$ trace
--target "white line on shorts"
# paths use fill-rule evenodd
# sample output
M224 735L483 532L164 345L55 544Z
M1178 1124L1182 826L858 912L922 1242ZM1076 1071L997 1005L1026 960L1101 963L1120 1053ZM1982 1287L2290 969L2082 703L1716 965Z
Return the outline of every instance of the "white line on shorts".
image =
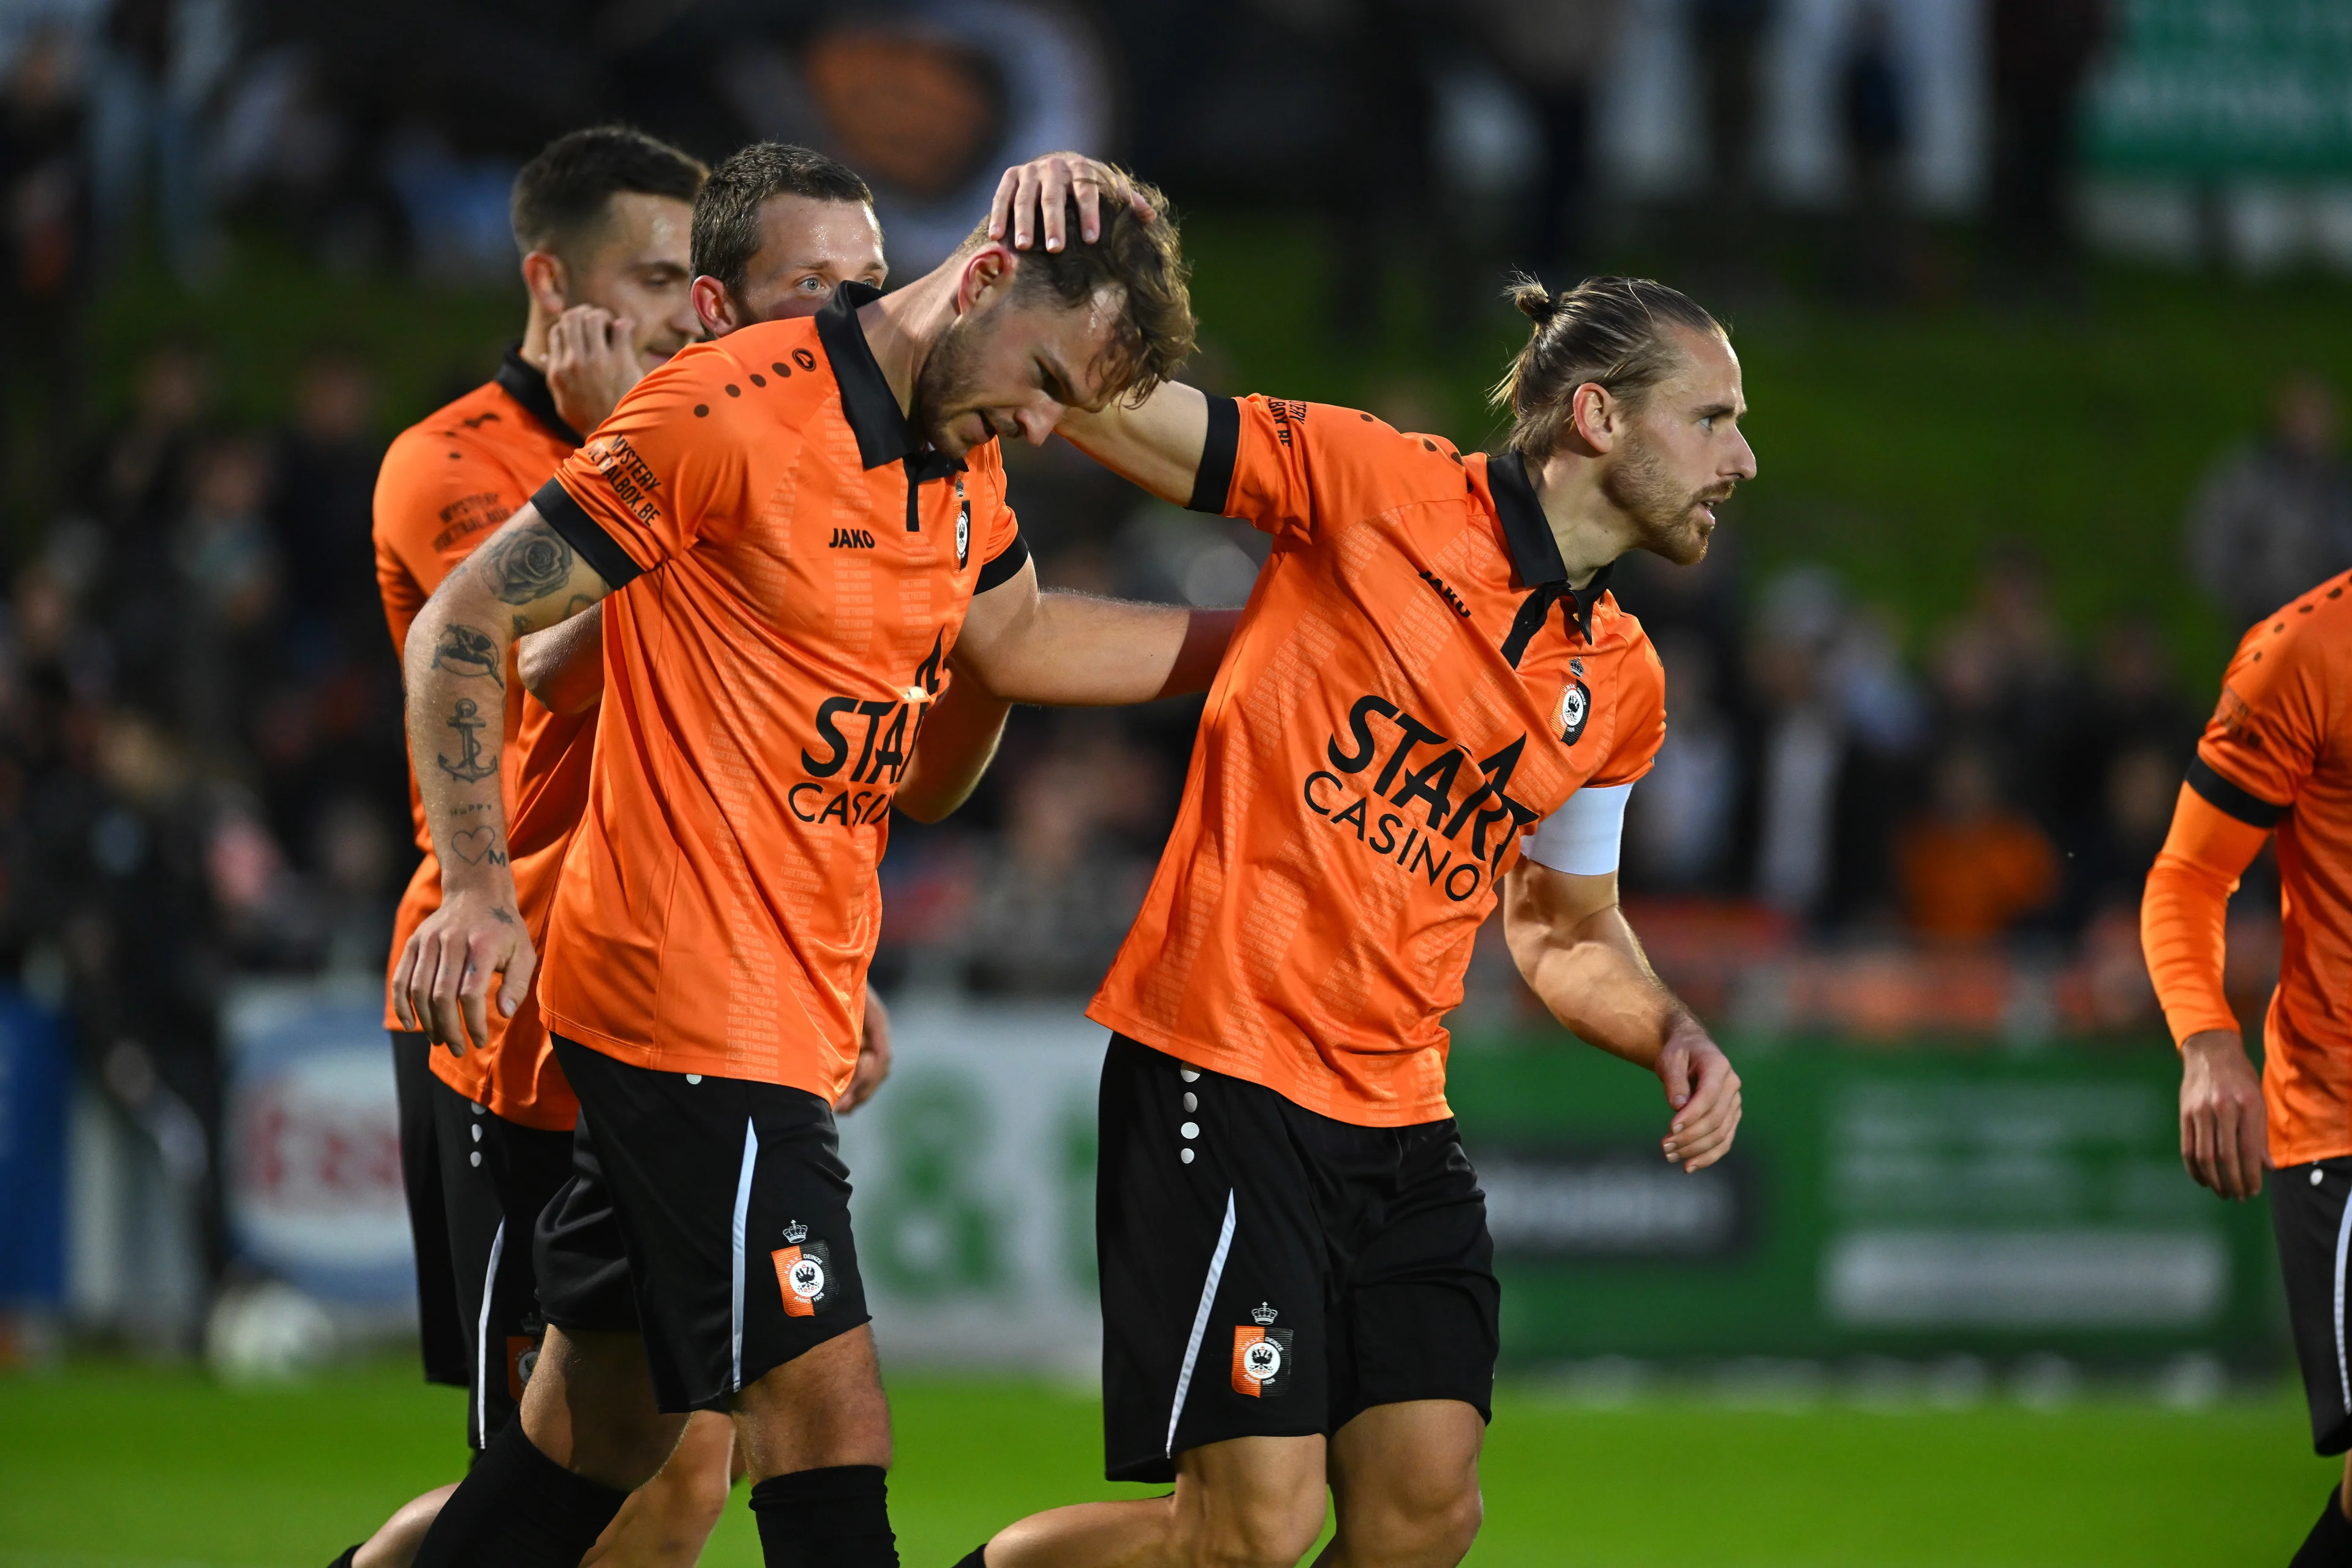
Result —
M502 1218L495 1232L484 1279L482 1298L478 1318L478 1364L476 1395L477 1449L486 1448L488 1444L487 1421L488 1348L494 1294L502 1252L505 1225ZM2339 1320L2341 1289L2339 1283ZM2341 1335L2339 1328L2339 1363Z
M2346 1336L2346 1298L2347 1247L2352 1247L2352 1198L2347 1198L2340 1221L2335 1256L2334 1288L2334 1305L2336 1352L2341 1394L2345 1410L2352 1414L2352 1375L2347 1375Z
M758 1152L758 1144L754 1122L747 1117L745 1138L732 1215L732 1296L730 1391L740 1392L742 1383L742 1356L744 1335L747 1228L748 1208Z
M1235 1231L1236 1216L1234 1191L1230 1188L1221 1232L1211 1259L1177 1386L1168 1432L1166 1453L1172 1458L1176 1431L1206 1331L1213 1303Z

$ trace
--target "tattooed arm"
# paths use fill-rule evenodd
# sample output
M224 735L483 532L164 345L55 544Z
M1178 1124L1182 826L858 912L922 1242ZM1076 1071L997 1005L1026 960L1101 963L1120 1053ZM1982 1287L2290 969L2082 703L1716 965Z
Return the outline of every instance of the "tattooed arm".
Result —
M410 628L404 660L406 721L412 757L441 870L442 905L420 925L402 954L391 985L394 1009L402 1023L459 1053L486 1040L492 977L504 974L499 1011L510 1017L526 994L536 959L518 910L510 870L499 767L509 649L516 638L562 622L594 605L609 592L607 583L528 504L443 582Z

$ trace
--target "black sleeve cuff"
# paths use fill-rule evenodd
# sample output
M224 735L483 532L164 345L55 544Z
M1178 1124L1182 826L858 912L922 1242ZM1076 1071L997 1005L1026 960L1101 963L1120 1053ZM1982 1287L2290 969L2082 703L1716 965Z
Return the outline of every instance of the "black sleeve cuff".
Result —
M2250 826L2270 830L2286 814L2288 807L2265 802L2214 771L2200 756L2193 758L2188 768L2186 782L2192 790L2218 810Z
M983 564L977 579L975 594L983 594L1011 580L1031 558L1031 552L1023 536L1017 531L1011 542L994 557Z
M604 581L610 590L617 592L642 574L642 570L615 540L596 522L557 479L551 479L531 497L531 503L541 515Z
M1209 398L1206 439L1187 509L1223 516L1232 483L1237 451L1239 425L1238 402L1232 398Z

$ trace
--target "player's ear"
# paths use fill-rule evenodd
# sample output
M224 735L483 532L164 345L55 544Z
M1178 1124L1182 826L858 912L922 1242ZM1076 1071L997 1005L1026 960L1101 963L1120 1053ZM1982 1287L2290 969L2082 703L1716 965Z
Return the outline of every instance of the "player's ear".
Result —
M1002 244L992 242L981 246L966 260L959 279L957 300L958 313L966 312L993 293L1009 288L1020 264L1017 255Z
M533 302L550 317L561 315L571 304L568 295L568 271L562 258L548 250L532 250L522 258L521 267L523 279Z
M741 326L731 293L721 281L709 275L698 275L690 283L690 296L698 317L705 332L711 337L720 336Z
M1595 453L1604 453L1612 448L1623 411L1618 400L1605 388L1596 383L1587 382L1578 386L1571 395L1570 430Z

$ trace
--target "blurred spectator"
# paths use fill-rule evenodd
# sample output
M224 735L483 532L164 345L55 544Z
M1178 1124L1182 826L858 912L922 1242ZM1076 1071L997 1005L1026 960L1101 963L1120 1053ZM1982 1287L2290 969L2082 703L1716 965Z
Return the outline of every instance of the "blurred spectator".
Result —
M2004 803L1994 760L1981 748L1962 742L1947 747L1930 771L1930 809L1903 830L1898 853L1904 901L1913 930L1936 941L1979 942L2003 935L2023 917L2046 908L2058 890L2057 857L2049 840L2028 816Z
M2084 80L2105 38L2108 17L2107 0L1992 0L1990 17L1993 104L1992 216L2013 260L2030 265L2058 259L2071 248L2065 205L2075 145L2075 112Z
M175 670L183 730L199 754L221 763L240 755L247 731L245 721L280 656L274 642L282 574L266 515L270 473L267 449L252 437L230 437L206 444L191 465L190 500L172 542L182 595Z
M1687 14L1694 51L1700 63L1706 98L1710 206L1744 207L1752 196L1759 162L1759 79L1763 40L1774 17L1774 0L1690 0Z
M2215 463L2189 508L2187 529L2189 562L2198 583L2225 608L2238 627L2250 626L2335 574L2352 566L2352 472L2340 453L2340 409L2333 386L2314 374L2297 374L2284 380L2274 393L2272 430L2263 439L2231 449Z
M236 15L231 0L115 0L107 14L94 85L96 195L101 238L110 260L122 260L137 230L142 192L152 190L152 208L163 257L184 283L197 284L210 278L221 260L219 237L213 226L203 119L236 57Z
M40 514L55 505L62 479L58 456L75 449L82 405L80 319L89 272L89 183L79 63L68 34L57 26L42 26L24 39L9 68L0 109L0 211L5 286L0 288L0 402L33 412L19 430L19 449L8 454L17 501Z
M1151 858L1121 847L1111 828L1133 822L1138 784L1150 788L1150 764L1108 735L1087 751L1053 752L1021 770L1012 784L1002 842L984 856L967 944L967 983L980 992L1080 992L1098 984L1125 937L1152 873Z
M214 402L214 376L210 358L190 343L165 341L148 351L134 374L132 407L129 418L100 445L99 469L89 489L101 518L120 538L155 527L178 498L184 478L182 468Z
M2037 553L2020 546L2004 546L1989 552L1979 576L1976 600L1969 612L1947 628L1937 650L1931 674L1937 734L1982 749L1996 772L2001 795L2052 831L2063 817L2059 773L2078 700L2072 668L2054 613L2048 603L2045 571Z
M1716 699L1719 682L1714 653L1706 644L1685 633L1670 632L1654 640L1664 669L1668 730L1654 767L1630 796L1625 841L1627 883L1643 892L1723 892L1729 867L1732 831L1740 792L1740 757L1732 722Z
M1558 287L1574 281L1589 252L1594 161L1593 109L1594 75L1615 47L1621 17L1621 0L1481 0L1476 10L1494 65L1528 92L1542 134L1542 159L1534 190L1525 197L1527 219L1515 261Z
M1746 662L1752 708L1742 728L1750 748L1745 762L1747 797L1743 837L1751 893L1769 909L1803 921L1832 924L1871 913L1892 894L1885 870L1891 803L1899 798L1915 724L1908 688L1886 668L1875 623L1852 613L1837 578L1819 566L1785 571L1769 585L1759 608Z
M368 365L346 351L315 353L298 373L292 427L279 442L269 520L278 554L285 566L291 637L298 660L314 672L353 655L360 641L373 654L379 604L374 586L372 539L373 483L383 449L376 432L376 384Z
M1911 136L1910 90L1895 49L1887 0L1864 0L1853 13L1839 72L1840 118L1853 188L1853 225L1850 253L1832 269L1844 288L1864 299L1885 298L1898 287L1903 162Z

